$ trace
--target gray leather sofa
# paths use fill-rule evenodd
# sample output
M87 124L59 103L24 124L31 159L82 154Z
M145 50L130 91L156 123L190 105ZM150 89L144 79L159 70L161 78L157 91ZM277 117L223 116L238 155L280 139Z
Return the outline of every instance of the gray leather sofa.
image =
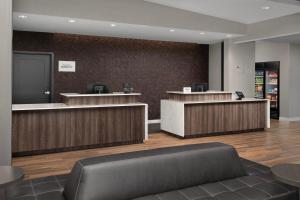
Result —
M204 144L176 147L137 152L108 156L85 159L77 162L70 175L50 177L27 181L25 181L10 189L9 193L10 199L17 200L253 200L294 200L298 199L298 189L279 182L275 181L268 167L244 159L240 159L235 149L231 146L219 143Z

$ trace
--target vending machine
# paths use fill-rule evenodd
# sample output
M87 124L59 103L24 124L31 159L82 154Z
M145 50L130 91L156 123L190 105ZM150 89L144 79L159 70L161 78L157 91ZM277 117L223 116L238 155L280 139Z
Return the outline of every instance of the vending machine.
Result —
M265 98L270 100L270 104L271 118L275 119L279 119L280 113L279 114L280 100L280 81L279 83L280 77L280 62L262 62L260 63L256 63L255 80L255 98L264 99L266 99Z

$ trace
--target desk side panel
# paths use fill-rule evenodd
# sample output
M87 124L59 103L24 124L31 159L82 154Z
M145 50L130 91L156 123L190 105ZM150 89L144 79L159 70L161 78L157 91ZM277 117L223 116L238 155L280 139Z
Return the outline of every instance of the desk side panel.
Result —
M270 114L271 116L270 104L270 100L267 100L266 107L266 128L271 128L271 117Z
M164 131L175 134L179 136L184 137L184 104L183 102L179 102L167 100L161 100L161 129Z
M149 133L148 126L149 128L148 121L148 104L146 104L144 108L145 116L144 114L145 118L144 116L145 126L145 132L144 141L147 141L149 138Z

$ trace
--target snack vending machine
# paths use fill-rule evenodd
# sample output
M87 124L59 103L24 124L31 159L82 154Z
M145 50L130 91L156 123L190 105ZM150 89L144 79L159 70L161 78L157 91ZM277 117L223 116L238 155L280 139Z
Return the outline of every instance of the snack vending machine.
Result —
M256 63L255 80L255 98L264 99L269 99L270 101L271 118L275 119L279 119L280 95L280 81L279 83L280 77L280 62L263 62L261 63Z

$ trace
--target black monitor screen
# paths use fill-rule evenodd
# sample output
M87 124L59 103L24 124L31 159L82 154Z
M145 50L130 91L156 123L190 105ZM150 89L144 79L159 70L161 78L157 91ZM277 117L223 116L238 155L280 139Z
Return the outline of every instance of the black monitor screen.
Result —
M198 84L193 84L192 87L192 92L204 92L208 91L208 84L206 83L202 83Z
M236 95L238 96L238 100L240 100L246 97L244 95L241 91L236 91Z
M104 93L105 87L104 85L95 85L94 88L95 93Z
M106 85L98 83L93 83L95 84L89 84L87 87L87 93L90 94L98 94L105 93L109 93L108 87Z

